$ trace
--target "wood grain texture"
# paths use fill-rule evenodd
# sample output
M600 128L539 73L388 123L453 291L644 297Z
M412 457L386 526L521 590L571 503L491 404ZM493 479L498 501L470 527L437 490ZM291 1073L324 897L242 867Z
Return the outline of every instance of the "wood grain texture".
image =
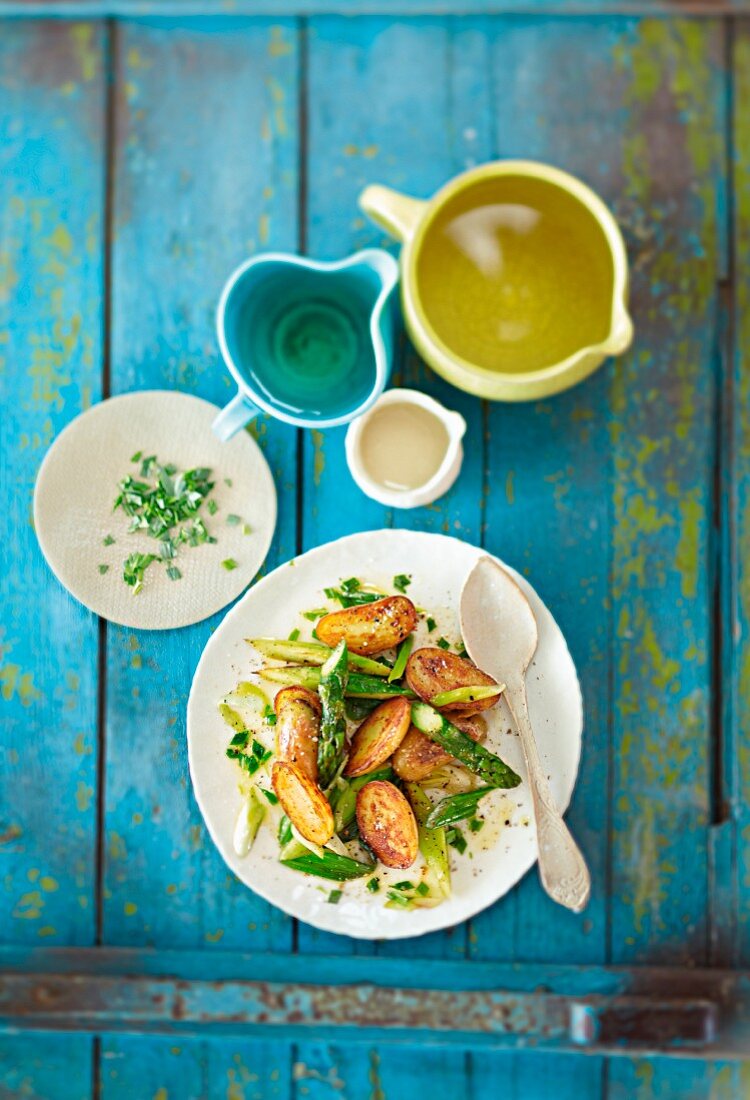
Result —
M219 23L175 34L158 26L124 25L117 37L115 66L117 70L112 378L113 390L175 386L223 404L234 391L217 351L213 314L221 287L235 264L263 245L293 248L296 241L296 66L294 37L285 25L247 24L240 27ZM218 617L174 635L110 629L108 635L104 933L113 943L243 944L253 941L282 950L291 943L290 921L243 888L228 872L206 834L190 790L184 739L185 705L193 670ZM255 427L283 495L293 483L295 466L287 429L261 421ZM282 506L279 526L266 568L290 556L294 549L295 509Z
M178 31L143 23L122 25L116 37L115 169L112 328L112 390L172 386L224 404L234 388L218 355L213 313L222 285L236 264L263 247L294 249L297 242L297 61L294 29L288 24L214 21ZM109 943L248 946L287 951L292 943L292 921L248 891L229 873L206 833L190 789L185 742L185 706L192 676L204 644L223 616L172 635L108 630L104 934ZM170 1081L169 1095L190 1095L197 1063L214 1096L243 1080L246 1065L233 1062L236 1051L213 1045L180 1057L167 1055L164 1044L135 1049L109 1039L103 1041L100 1080L104 1097L132 1095L142 1061L155 1081L163 1073ZM295 436L288 428L260 419L252 426L273 470L281 502L278 528L265 570L292 556L295 548ZM284 1082L288 1076L288 1054L260 1043L252 1058ZM119 1066L122 1074L110 1079L111 1067Z
M35 540L31 515L34 479L48 445L69 421L101 396L104 163L104 35L101 27L89 24L24 23L4 26L0 41L0 406L0 476L7 502L0 520L1 571L0 684L3 735L0 756L0 862L3 878L0 938L17 942L91 944L95 934L97 711L97 622L67 594L47 569ZM60 1076L65 1075L65 1096L87 1098L92 1080L92 1040L51 1038L44 1048L30 1036L0 1042L0 1094L61 1097Z
M750 0L357 0L356 14L364 16L389 16L396 19L405 16L549 15L580 16L612 15L669 16L684 15L697 16L740 15L750 10ZM0 0L0 16L73 18L78 19L111 17L124 18L140 15L179 20L189 17L213 16L226 10L214 0ZM328 15L352 15L353 11L351 0L233 0L231 11L233 15L281 18Z
M280 527L267 567L339 534L384 525L443 531L484 545L525 570L562 624L581 674L586 702L585 754L570 819L594 870L595 898L582 920L553 909L532 873L510 897L466 927L419 941L373 947L298 928L302 954L375 954L411 975L427 972L430 960L733 963L750 960L747 892L750 785L747 745L747 382L747 279L720 300L716 284L744 271L750 251L750 26L739 23L734 36L734 248L727 235L725 30L714 20L402 17L422 0L403 0L398 18L385 18L235 19L124 22L113 30L114 98L112 297L112 390L173 385L221 403L232 393L213 336L213 307L233 264L263 246L295 249L303 230L309 254L330 258L384 239L356 211L356 193L373 179L424 196L461 168L493 156L530 155L558 163L583 176L616 208L631 252L637 341L631 353L567 395L529 406L486 408L437 381L402 341L394 379L428 389L471 422L466 463L457 487L433 508L395 514L365 500L347 475L340 431L311 435L303 452L302 531L296 531L296 434L273 423L256 425L280 488ZM47 574L27 520L33 478L49 438L101 392L107 29L97 25L6 23L0 41L0 397L0 469L24 487L1 522L14 567L4 570L1 690L13 743L0 764L0 841L7 896L1 935L24 942L91 943L95 927L96 625ZM214 620L171 638L107 629L103 936L116 945L289 952L292 923L244 890L228 874L205 834L187 782L183 718L190 678ZM508 1097L727 1098L745 1095L750 1082L740 1066L655 1059L626 1062L526 1054L356 1048L318 1043L170 1042L106 1037L99 1072L100 1095L329 1097L406 1097L431 1086L460 1099L500 1080ZM0 1041L0 1092L88 1096L92 1074L88 1040L52 1041L44 1054L29 1039ZM733 614L723 638L724 759L720 763L726 823L711 829L711 729L717 725L710 650L720 626L712 608L718 567L725 570L718 592ZM298 157L306 146L305 225L298 225ZM50 812L64 829L47 845ZM18 785L20 762L35 781ZM43 797L52 782L61 801Z
M750 485L750 292L746 273L750 262L750 22L742 21L734 37L734 274L734 325L730 332L727 400L726 405L731 444L731 464L727 513L729 522L728 580L731 602L731 651L731 692L727 701L728 722L725 743L724 781L728 815L727 855L723 867L732 884L721 915L728 924L728 938L723 955L735 965L750 958L750 741L747 736L750 725L750 509L747 498Z
M3 869L3 901L0 907L0 933L4 939L89 944L94 936L96 819L97 620L72 600L49 572L33 535L32 506L34 479L46 449L63 427L100 395L101 341L104 78L102 29L91 25L38 24L5 25L0 41L0 396L3 408L0 429L1 474L6 502L0 519L2 624L0 628L0 690L3 712L3 752L0 758L0 847Z

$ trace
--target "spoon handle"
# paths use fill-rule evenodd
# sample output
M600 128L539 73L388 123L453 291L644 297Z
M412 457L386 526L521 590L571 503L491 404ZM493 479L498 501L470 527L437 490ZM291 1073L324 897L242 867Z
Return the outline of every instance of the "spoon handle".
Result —
M583 856L554 802L546 775L543 771L528 712L524 679L517 683L508 684L504 695L519 732L526 761L537 828L540 876L544 889L553 900L576 912L580 912L589 900L591 885L590 875Z

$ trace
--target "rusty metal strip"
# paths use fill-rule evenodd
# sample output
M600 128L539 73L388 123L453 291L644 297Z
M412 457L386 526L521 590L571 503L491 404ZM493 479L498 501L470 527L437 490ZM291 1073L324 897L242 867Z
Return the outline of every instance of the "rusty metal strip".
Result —
M38 973L5 970L0 976L0 1031L21 1030L96 1033L259 1035L274 1031L279 1038L297 1039L314 1034L318 1040L393 1043L449 1044L468 1047L524 1048L623 1054L673 1054L681 1056L750 1059L750 975L723 972L696 972L692 996L688 994L690 972L675 972L677 990L660 974L660 989L649 970L640 971L640 993L624 991L586 996L547 988L507 989L422 989L363 982L333 985L234 979L215 981L146 974ZM91 962L108 954L88 951ZM556 968L575 972L580 968Z

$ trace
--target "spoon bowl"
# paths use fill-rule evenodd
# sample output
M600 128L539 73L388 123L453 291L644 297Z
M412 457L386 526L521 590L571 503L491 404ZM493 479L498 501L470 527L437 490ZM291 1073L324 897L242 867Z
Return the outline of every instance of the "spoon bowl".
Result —
M476 665L500 682L507 681L510 672L523 675L534 656L538 643L538 629L535 617L526 597L511 576L489 556L479 558L464 584L460 602L460 620L462 636L468 652Z

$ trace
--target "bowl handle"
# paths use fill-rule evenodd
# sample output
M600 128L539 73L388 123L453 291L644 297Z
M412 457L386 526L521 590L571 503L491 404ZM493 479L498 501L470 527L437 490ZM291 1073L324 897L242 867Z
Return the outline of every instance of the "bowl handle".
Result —
M212 423L212 429L214 433L222 442L226 442L242 428L246 426L258 413L259 409L251 403L245 395L240 392L221 410Z
M362 211L395 238L405 242L414 232L428 203L402 194L391 189L380 185L370 185L360 194L358 202Z

